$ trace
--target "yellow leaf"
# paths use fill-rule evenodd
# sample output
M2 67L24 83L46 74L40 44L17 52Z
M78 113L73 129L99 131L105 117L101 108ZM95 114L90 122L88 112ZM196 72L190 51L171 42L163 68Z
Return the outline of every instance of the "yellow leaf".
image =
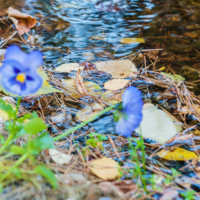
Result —
M110 158L102 157L104 158L94 160L90 163L89 168L93 174L94 174L100 178L104 180L114 180L118 178L119 177L118 164L118 163Z
M167 160L182 161L189 160L194 158L198 158L198 157L194 152L186 150L181 148L178 148L172 151L166 150L164 149L157 153L158 156L163 158Z
M142 38L124 38L119 40L121 41L119 42L127 44L138 43L145 43L144 39Z
M164 66L160 68L157 70L161 71L165 69L167 67Z

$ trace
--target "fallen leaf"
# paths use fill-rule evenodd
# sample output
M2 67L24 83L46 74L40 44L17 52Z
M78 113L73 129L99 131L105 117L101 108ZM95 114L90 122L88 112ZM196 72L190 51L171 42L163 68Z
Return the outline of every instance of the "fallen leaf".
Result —
M122 97L124 90L116 91L111 91L109 90L105 92L101 95L101 98L102 100L107 102L111 104L121 103L120 102L122 101Z
M63 164L67 164L71 161L72 157L71 155L66 154L62 153L55 149L49 149L49 154L53 161L58 164L62 165Z
M145 104L144 103L142 114L143 112L143 117L140 127L141 132L139 131L139 127L136 131L137 133L142 135L143 137L151 139L163 144L173 137L174 135L182 130L182 126L181 126L173 122L177 120L176 119L174 116L173 118L165 112L161 110L156 108L153 104L149 103Z
M23 35L24 33L28 33L30 29L30 28L34 27L37 22L37 20L33 17L27 14L23 13L22 13L16 9L15 9L11 7L9 7L7 11L7 13L9 17L15 25L17 30L20 35Z
M137 74L137 70L136 65L129 60L114 60L110 61L105 61L94 63L99 71L102 71L110 74L115 78L126 78L132 76L136 76Z
M56 68L55 71L60 72L64 72L68 73L72 71L78 71L78 69L83 70L84 68L85 67L81 66L77 63L65 63L67 64L63 64Z
M124 38L119 40L121 41L119 42L127 44L138 43L145 43L144 39L142 38Z
M100 178L104 180L114 180L118 178L119 177L118 164L117 162L110 158L108 158L104 157L100 159L96 159L90 162L89 167L89 168L93 174L94 174Z
M79 92L78 93L76 89L75 80L73 79L63 79L62 82L62 84L63 82L65 86L66 84L67 92L67 93L71 96L75 98L81 98L81 96ZM91 81L87 81L89 82L84 82L85 87L87 91L88 95L93 96L98 96L101 94L97 91L100 89L99 85L98 85L95 83Z
M109 81L108 80L105 84L104 82L104 88L108 90L118 90L123 88L128 84L130 80L120 79L114 79Z
M160 68L157 70L161 71L165 69L167 67L164 66Z
M176 148L178 149L172 150L174 151L168 150L163 149L157 153L158 156L167 160L179 161L183 161L188 160L195 158L199 158L198 157L194 152L186 150L181 148Z
M100 111L104 109L104 106L102 104L96 103L91 104L90 106L88 106L77 112L76 117L79 120L83 122L96 115Z
M182 82L186 79L180 75L172 75L167 73L161 72L162 75L163 73L163 75L168 77L172 80L176 82Z
M84 85L83 80L83 79L80 73L80 69L79 68L76 74L75 82L77 90L80 94L84 96L87 95L87 91Z

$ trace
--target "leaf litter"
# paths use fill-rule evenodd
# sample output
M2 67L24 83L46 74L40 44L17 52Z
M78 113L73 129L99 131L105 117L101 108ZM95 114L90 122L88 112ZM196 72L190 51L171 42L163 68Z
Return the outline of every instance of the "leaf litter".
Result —
M66 130L52 123L52 116L59 111L66 111L70 113L69 121L75 126L78 122L87 120L88 116L98 112L110 104L121 102L123 91L128 85L135 85L142 91L145 104L143 112L144 117L141 126L141 131L136 131L133 135L137 142L140 133L145 140L145 154L147 165L147 176L152 177L148 185L150 193L146 195L143 188L139 188L133 172L136 166L127 147L128 140L115 134L114 129L105 133L113 138L102 142L103 150L98 146L88 148L84 141L88 139L90 133L95 131L95 125L101 118L60 141L55 143L56 149L65 148L64 153L55 149L51 152L43 152L38 162L48 163L48 167L53 169L59 182L58 195L45 184L45 180L38 180L30 175L32 181L14 179L10 182L17 184L10 193L9 182L4 193L0 195L1 199L12 199L23 190L29 191L26 197L36 194L39 190L32 183L40 184L47 198L53 196L57 199L62 194L64 200L69 197L79 198L79 193L88 194L82 200L91 195L98 199L102 196L106 196L112 199L153 199L182 198L185 191L195 191L195 198L199 198L199 142L200 138L194 134L199 131L200 116L199 112L200 104L199 96L193 92L198 82L189 81L189 75L198 73L191 70L186 76L177 75L167 63L179 60L190 60L192 57L182 57L172 54L162 54L156 47L153 51L149 50L145 53L130 55L122 60L102 61L94 63L95 67L88 71L83 65L67 63L62 65L54 70L48 69L44 66L43 76L44 84L43 90L35 96L24 97L22 106L19 112L19 116L34 110L48 124L52 137ZM12 20L21 36L36 24L30 26L26 18L22 18L11 13L9 18L15 17L19 21ZM112 83L117 80L122 80L127 83L118 87L114 84L110 87L103 87L107 82ZM191 51L192 47L184 44L180 47L188 48L181 51L186 54ZM166 64L161 73L157 69L164 65L157 64L158 59ZM136 38L126 38L125 43L134 43ZM174 52L180 51L175 45L168 49ZM15 143L22 147L25 137ZM44 174L45 168L38 167L37 171ZM57 79L57 72L61 72L62 81ZM12 159L10 162L2 164L8 167L12 166ZM141 150L137 149L137 156L141 159ZM21 170L27 170L30 166L23 165ZM95 169L95 162L102 167ZM135 62L139 63L140 69L136 68ZM112 168L107 167L111 162ZM28 15L28 19L35 19ZM104 182L111 179L115 181ZM5 95L4 90L1 95ZM177 174L174 169L178 170Z

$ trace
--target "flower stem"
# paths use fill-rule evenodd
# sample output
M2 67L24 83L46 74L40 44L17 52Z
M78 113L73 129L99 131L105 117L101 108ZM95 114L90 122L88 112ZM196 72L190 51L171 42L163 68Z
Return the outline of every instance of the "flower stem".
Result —
M14 134L12 134L14 133L10 134L4 144L1 146L0 150L0 154L2 154L2 153L7 147L12 139L14 138Z
M98 114L94 116L82 123L74 127L63 133L58 136L54 137L54 141L57 141L62 138L69 135L70 134L75 131L81 128L89 123L93 121L97 118L101 116L112 109L117 105L115 104L113 105L112 105L98 113Z
M11 134L10 134L5 142L1 147L0 150L0 154L2 154L2 153L8 146L11 141L15 136L14 126L15 126L17 115L21 99L21 97L18 97L16 108L13 121L13 125Z
M6 179L12 172L14 168L18 166L25 160L26 160L27 156L28 158L28 153L25 154L18 159L15 163L4 175L4 177L3 175L0 179L0 183L2 183L2 181Z

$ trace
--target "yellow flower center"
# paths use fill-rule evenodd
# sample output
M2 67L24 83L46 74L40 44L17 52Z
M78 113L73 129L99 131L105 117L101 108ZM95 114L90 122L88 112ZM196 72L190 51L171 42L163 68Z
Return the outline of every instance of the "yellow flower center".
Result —
M24 83L26 78L25 74L21 73L20 73L16 76L16 80L22 83Z

